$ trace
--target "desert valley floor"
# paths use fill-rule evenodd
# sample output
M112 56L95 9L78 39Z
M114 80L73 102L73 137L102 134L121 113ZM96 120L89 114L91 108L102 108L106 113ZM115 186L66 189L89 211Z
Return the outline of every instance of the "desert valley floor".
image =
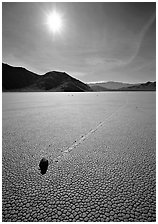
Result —
M89 221L93 222L120 221L156 221L156 92L106 92L72 93L3 93L2 96L2 169L2 221L75 221ZM39 163L42 157L46 157L49 162L48 170L45 175L41 175L39 168Z

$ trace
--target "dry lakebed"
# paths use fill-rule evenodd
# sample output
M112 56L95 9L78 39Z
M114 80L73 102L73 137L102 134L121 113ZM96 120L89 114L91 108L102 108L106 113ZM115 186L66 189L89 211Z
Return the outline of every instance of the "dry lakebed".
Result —
M111 92L59 93L2 93L2 135L2 221L7 222L25 222L48 221L55 222L60 221L79 222L105 222L109 221L114 222L122 221L126 222L156 221L156 92ZM39 163L44 156L48 161L48 169L44 175L40 174Z

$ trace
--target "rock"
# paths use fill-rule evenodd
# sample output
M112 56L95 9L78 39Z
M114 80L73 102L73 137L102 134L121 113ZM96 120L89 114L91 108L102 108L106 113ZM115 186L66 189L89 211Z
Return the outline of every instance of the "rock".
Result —
M39 165L41 172L42 175L45 174L48 168L48 160L46 158L42 158L39 164Z

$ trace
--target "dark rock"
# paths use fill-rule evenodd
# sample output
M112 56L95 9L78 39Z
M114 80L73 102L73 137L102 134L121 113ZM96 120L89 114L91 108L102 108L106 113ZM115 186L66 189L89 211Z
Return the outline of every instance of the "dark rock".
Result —
M48 168L48 160L46 158L42 158L39 165L41 172L42 175L45 174Z

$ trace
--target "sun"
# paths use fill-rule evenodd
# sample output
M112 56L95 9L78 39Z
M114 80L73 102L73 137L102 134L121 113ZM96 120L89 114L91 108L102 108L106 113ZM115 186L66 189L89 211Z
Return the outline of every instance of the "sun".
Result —
M61 31L62 25L62 18L61 14L56 11L54 11L50 13L47 15L47 22L48 28L49 28L51 32L55 34L55 33L59 33Z

